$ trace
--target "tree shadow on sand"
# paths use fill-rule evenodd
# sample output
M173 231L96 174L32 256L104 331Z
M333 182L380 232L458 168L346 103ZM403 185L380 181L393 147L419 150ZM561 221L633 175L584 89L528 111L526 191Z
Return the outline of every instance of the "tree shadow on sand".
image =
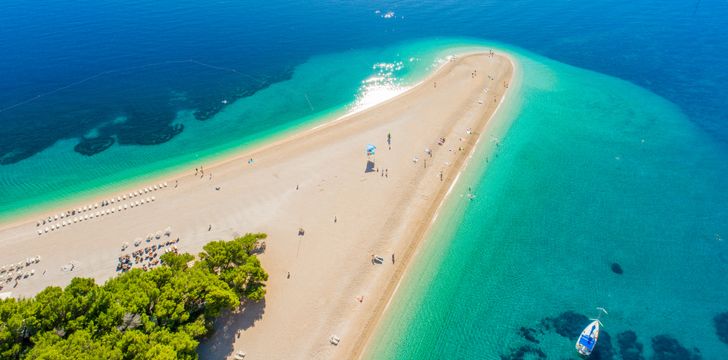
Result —
M239 310L224 314L215 321L214 329L206 338L202 340L198 348L198 353L201 359L225 359L235 352L234 343L242 332L254 326L257 321L261 320L265 311L265 300L262 301L249 303Z

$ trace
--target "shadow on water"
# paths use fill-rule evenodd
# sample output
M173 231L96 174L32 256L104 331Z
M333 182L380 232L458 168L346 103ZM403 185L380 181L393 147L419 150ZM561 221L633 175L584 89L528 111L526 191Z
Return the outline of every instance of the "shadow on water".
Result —
M671 336L664 334L655 336L651 340L652 355L648 358L644 353L644 346L638 339L637 334L630 329L617 334L616 339L617 348L613 347L611 335L602 328L599 335L598 344L589 359L606 360L699 360L703 358L698 348L688 349L682 346L678 340ZM524 340L524 344L511 348L509 353L500 355L501 360L547 359L547 353L539 347L542 336L550 332L555 333L574 343L584 327L590 321L587 316L571 311L565 311L557 316L543 318L536 327L520 327L517 331L518 335ZM715 315L714 322L718 338L722 341L728 343L728 312ZM574 359L578 356L574 349Z
M234 344L236 340L242 332L250 328L254 327L256 322L262 319L266 305L265 300L258 302L246 304L243 308L237 311L223 315L214 323L214 331L209 334L207 338L202 340L198 349L198 353L202 359L223 359L235 352Z

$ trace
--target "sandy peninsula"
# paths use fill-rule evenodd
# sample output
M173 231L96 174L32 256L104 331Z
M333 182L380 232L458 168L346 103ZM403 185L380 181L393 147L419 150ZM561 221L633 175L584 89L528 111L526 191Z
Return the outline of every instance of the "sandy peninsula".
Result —
M74 277L92 277L101 282L116 274L118 256L149 245L173 242L180 251L198 253L207 242L249 232L267 232L266 251L259 257L270 275L266 300L218 320L216 333L202 343L199 351L202 359L232 358L237 351L245 351L247 359L341 359L358 357L411 258L479 138L487 138L487 124L502 101L514 71L513 62L503 54L479 53L453 57L423 82L392 99L368 109L314 127L218 161L191 167L187 173L174 175L81 204L74 204L21 221L0 225L0 257L2 293L12 292L12 296L31 296L49 285L64 286ZM336 347L329 342L332 334L342 339ZM373 156L366 153L368 143L377 147ZM383 258L381 263L373 262L373 255Z

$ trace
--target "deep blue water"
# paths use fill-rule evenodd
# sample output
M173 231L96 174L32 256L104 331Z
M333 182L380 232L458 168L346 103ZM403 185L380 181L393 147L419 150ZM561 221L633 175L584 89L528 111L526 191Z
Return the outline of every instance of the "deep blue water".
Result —
M172 126L175 112L182 108L196 108L202 121L221 109L220 100L246 96L290 75L291 69L312 55L387 44L413 38L440 36L472 36L516 45L566 63L620 77L647 88L679 105L694 121L724 143L728 142L726 94L722 87L728 80L728 37L723 29L728 18L728 2L720 1L506 1L430 2L410 1L283 3L279 2L235 1L200 2L190 1L77 2L53 1L29 2L12 0L4 2L0 16L0 95L0 148L0 162L9 163L23 160L61 139L78 139L97 128L100 147L87 146L85 152L91 154L114 141L120 144L155 144L169 140L183 130ZM14 108L18 103L108 71L112 72ZM186 60L239 70L246 75L200 66ZM394 11L394 18L384 19L374 11ZM127 118L123 125L111 123L119 115Z
M104 163L118 159L114 173L127 166L172 167L177 152L203 152L224 135L255 135L302 116L311 104L276 102L291 89L309 94L318 111L333 109L352 99L361 76L368 76L373 59L392 60L391 48L378 53L372 50L424 38L472 37L513 45L564 63L625 79L669 100L674 106L625 84L552 63L549 71L531 63L525 70L538 74L536 84L526 82L524 94L538 106L525 107L501 157L502 163L479 184L484 206L470 211L470 216L452 225L466 237L483 233L490 253L473 251L473 242L456 242L448 252L467 255L483 272L454 271L422 280L453 280L439 283L442 292L458 297L458 309L429 315L444 319L443 335L486 326L479 341L496 342L505 334L521 341L517 327L526 320L545 319L537 339L560 354L572 352L553 331L584 319L567 311L589 312L590 303L606 301L615 314L611 321L614 330L637 329L646 349L661 330L687 344L704 344L705 354L720 354L723 348L713 335L688 333L682 329L710 328L709 319L724 308L710 299L726 298L719 280L706 290L698 279L725 279L725 220L723 166L717 165L728 146L728 95L723 88L728 81L728 1L466 1L325 2L299 3L222 1L210 2L137 0L132 2L58 1L31 2L12 0L1 3L0 25L0 215L31 202L70 183L93 188L105 180ZM423 338L399 342L434 357L436 345L472 357L486 349L503 354L511 350L511 341L468 348L472 333L441 339L428 322L401 325L423 330ZM557 285L576 268L582 270L574 281L587 285L591 263L599 262L599 279L607 279L607 286L590 286L590 292L547 288L544 284ZM236 99L253 99L239 104L237 117L249 115L247 122L206 122ZM352 78L330 75L331 83L313 85L316 71L349 71L340 63L358 58ZM571 256L570 242L590 246L595 237L588 232L601 226L599 250L582 257ZM426 311L453 305L436 294L424 294L415 301ZM173 138L181 142L158 153L170 158L143 158L139 153L168 145ZM606 266L617 258L625 267L625 277L615 277ZM89 157L48 155L52 145L70 143L52 151L81 152ZM553 71L569 80L541 86ZM707 133L710 140L681 123L685 118ZM526 191L539 194L521 203L510 200ZM538 261L520 258L521 252L535 249ZM638 136L647 136L647 156L639 143L631 143ZM470 264L457 257L442 260L452 266ZM540 298L527 298L536 285L543 292ZM494 296L501 309L479 299ZM690 269L711 270L709 275L690 274ZM349 52L347 56L317 57L322 54ZM670 346L670 340L659 338L658 345ZM472 316L474 310L486 320L480 322ZM83 168L85 178L70 173ZM411 348L403 345L398 354L406 354ZM570 98L585 101L571 107ZM353 49L371 49L352 56ZM690 312L675 310L694 305ZM498 238L517 242L497 243Z

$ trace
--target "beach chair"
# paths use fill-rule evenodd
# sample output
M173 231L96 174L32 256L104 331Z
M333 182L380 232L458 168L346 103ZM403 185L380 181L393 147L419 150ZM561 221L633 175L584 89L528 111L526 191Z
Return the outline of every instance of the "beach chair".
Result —
M330 343L335 346L339 344L340 340L340 338L339 337L335 335L331 335L329 339Z

